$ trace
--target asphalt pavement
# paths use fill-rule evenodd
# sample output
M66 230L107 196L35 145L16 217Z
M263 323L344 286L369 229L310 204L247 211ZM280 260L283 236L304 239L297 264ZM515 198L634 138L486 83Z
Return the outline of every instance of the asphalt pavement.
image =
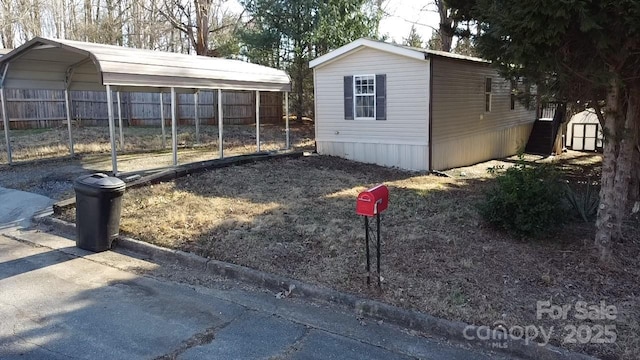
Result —
M148 261L141 257L121 250L93 253L76 248L74 240L35 229L4 228L0 236L0 359L310 359L484 359L507 358L462 344L451 343L444 339L429 338L384 322L362 317L330 304L309 303L295 297L295 289L290 297L278 298L273 293L220 278L196 276L192 271L169 264Z

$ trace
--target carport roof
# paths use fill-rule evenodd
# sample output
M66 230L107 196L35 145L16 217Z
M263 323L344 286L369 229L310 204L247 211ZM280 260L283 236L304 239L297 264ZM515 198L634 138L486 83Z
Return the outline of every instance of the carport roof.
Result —
M174 87L183 92L195 89L223 89L277 91L291 91L290 79L284 71L243 61L182 54L67 40L36 37L0 58L0 64L5 74L2 85L7 88L30 89L65 89L68 81L70 90L105 90L104 85L110 85L122 91L156 91L160 88L169 88ZM8 71L4 69L8 65Z

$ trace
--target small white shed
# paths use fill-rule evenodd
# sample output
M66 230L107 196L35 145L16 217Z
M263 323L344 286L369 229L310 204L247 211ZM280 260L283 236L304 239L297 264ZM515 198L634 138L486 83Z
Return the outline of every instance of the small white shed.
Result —
M469 165L491 159L512 155L525 146L535 120L535 111L526 109L512 96L512 83L500 77L486 60L443 52L408 47L366 39L359 39L310 62L314 72L316 144L319 153L365 162L414 170L439 170Z
M580 151L598 151L602 149L603 145L603 137L602 128L595 112L593 109L588 109L572 116L567 126L565 141L565 146L570 149Z

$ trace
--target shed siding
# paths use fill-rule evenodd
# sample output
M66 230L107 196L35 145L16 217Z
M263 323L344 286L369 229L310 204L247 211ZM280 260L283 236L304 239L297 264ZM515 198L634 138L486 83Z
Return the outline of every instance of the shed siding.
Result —
M316 116L316 137L318 153L343 157L353 160L389 166L395 166L415 170L428 170L428 125L427 121L429 109L429 63L369 48L363 48L314 69L315 81ZM386 95L387 115L386 120L345 120L343 92L344 76L360 75L386 74Z
M438 143L434 143L433 156L432 160L434 166L433 170L441 170L470 165L492 159L502 158L515 154L526 145L527 140L533 126L533 123L488 131L480 134L476 134L461 136Z
M509 80L501 79L491 65L438 57L433 57L432 140L432 163L434 171L469 165L488 160L512 155L525 146L535 118L535 110L528 110L516 101L515 110L510 110L510 99L511 89ZM492 104L490 112L485 112L485 77L492 77Z

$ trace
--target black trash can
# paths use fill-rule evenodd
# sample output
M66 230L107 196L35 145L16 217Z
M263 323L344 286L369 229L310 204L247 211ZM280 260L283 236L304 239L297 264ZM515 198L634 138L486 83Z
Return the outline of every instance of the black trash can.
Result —
M110 249L113 239L118 236L122 197L126 186L123 181L115 177L110 177L101 173L78 177L73 185L76 195L76 246L89 251L98 252Z

